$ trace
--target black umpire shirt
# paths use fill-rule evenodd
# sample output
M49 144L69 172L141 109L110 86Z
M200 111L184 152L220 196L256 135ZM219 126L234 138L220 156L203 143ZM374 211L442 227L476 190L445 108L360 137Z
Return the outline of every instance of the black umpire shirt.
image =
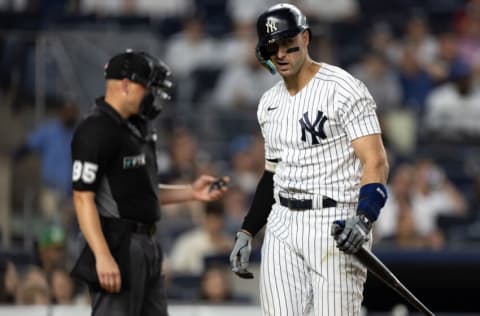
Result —
M159 219L159 202L156 178L157 171L155 153L155 145L156 135L147 131L146 122L137 117L125 120L102 98L98 98L94 111L81 122L74 134L71 147L73 164L72 173L73 189L79 191L91 191L95 193L95 202L101 216L123 218L146 223L152 223Z

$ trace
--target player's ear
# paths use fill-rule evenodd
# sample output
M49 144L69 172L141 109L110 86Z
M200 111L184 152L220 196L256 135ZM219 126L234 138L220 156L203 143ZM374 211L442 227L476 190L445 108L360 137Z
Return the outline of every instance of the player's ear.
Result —
M304 30L301 34L302 41L306 47L307 46L308 46L310 42L310 32L309 34L308 30Z

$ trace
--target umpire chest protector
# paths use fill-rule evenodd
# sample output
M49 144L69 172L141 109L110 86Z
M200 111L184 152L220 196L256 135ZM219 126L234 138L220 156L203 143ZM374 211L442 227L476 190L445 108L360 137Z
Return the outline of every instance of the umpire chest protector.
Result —
M95 201L101 216L109 217L118 217L146 223L152 223L159 219L158 193L156 177L157 173L155 151L155 143L156 135L148 130L146 121L138 116L125 120L109 105L105 102L103 98L99 98L94 112L83 121L79 126L72 142L73 174L73 186L75 190L95 192ZM90 173L84 171L90 166Z

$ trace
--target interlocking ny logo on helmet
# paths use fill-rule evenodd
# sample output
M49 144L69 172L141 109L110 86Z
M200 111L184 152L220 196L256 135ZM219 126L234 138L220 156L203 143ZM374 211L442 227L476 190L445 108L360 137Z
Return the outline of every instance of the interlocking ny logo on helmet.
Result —
M273 18L269 18L265 24L267 34L268 33L273 33L271 32L277 31L276 22Z
M305 30L310 30L305 15L294 5L282 3L273 6L260 15L257 21L257 29L258 41L256 49L256 54L259 61L273 73L275 72L273 66L269 60L270 59L270 55L266 48L267 45L270 45L280 40L293 37Z

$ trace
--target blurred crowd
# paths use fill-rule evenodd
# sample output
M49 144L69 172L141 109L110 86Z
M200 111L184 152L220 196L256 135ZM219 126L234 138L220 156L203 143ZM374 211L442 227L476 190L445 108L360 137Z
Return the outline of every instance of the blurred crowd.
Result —
M440 1L305 0L293 2L308 15L313 35L311 54L315 59L344 67L365 83L376 101L390 163L389 199L374 230L376 247L441 251L450 247L466 247L480 241L480 163L479 159L480 115L480 0L446 0ZM164 48L162 57L171 67L177 82L171 119L161 119L157 124L164 137L158 150L159 182L167 184L188 183L202 173L229 176L232 180L228 194L222 201L208 204L195 202L163 207L157 235L165 250L164 268L170 298L213 302L248 302L253 298L234 292L228 265L228 254L232 247L234 234L240 226L264 167L263 145L255 119L256 105L262 93L280 79L261 68L253 53L256 42L255 23L257 15L274 2L246 0L151 0L72 0L56 1L0 0L0 28L26 27L28 21L50 28L71 23L90 23L107 18L130 25L137 23L155 31ZM76 124L87 108L56 93L48 104L48 117L25 133L23 139L4 147L0 152L7 152L13 163L14 195L28 186L23 182L37 183L32 206L21 199L12 199L14 214L20 217L20 229L14 233L14 247L25 250L27 257L20 260L11 250L0 257L0 303L41 304L72 304L85 302L88 298L83 287L69 278L68 271L76 252L78 230L71 201L69 143ZM30 109L33 95L27 53L31 46L5 32L0 37L0 102L10 108L13 118ZM173 123L184 108L194 119ZM258 256L262 238L261 232L254 244L254 257ZM33 245L22 241L27 230L33 235ZM30 207L29 221L21 221L25 213L17 211ZM22 15L34 20L13 22L14 18ZM25 163L33 154L38 164Z

